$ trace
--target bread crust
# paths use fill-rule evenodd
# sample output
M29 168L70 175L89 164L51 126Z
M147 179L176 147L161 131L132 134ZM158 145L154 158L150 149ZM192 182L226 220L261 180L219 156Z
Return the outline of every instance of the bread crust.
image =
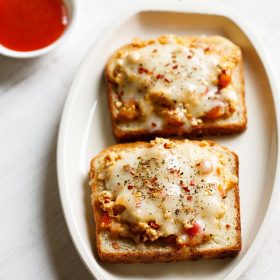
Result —
M99 247L98 251L100 260L107 263L146 263L163 262L167 263L187 260L210 259L224 258L233 257L237 256L241 249L237 245L226 249L213 249L203 250L187 249L185 248L179 249L174 246L168 253L164 252L157 251L145 252L128 252L124 253L106 252L100 250L101 236L99 233Z
M115 59L118 51L133 49L133 43L124 46L117 50L109 59L105 68L105 76L107 83L107 92L113 135L118 142L122 142L138 140L146 140L151 139L157 136L162 137L183 136L188 137L225 135L233 134L243 132L247 127L247 113L245 101L245 85L243 71L243 63L242 54L240 51L240 59L236 68L238 68L240 89L240 103L238 106L241 114L239 121L234 123L230 121L226 123L220 119L214 120L207 120L202 123L192 127L191 130L183 129L170 126L166 126L157 130L141 129L129 130L125 130L120 127L117 122L117 118L115 106L116 96L117 95L116 86L110 78L110 67ZM219 36L215 36L213 37L207 37L216 40L223 40L227 43L231 41ZM231 43L233 47L240 48L232 43ZM188 38L195 38L186 36Z
M103 212L98 202L93 200L93 213L96 226L96 240L99 257L101 261L109 263L141 263L164 262L171 262L187 260L207 259L233 257L237 255L240 251L242 246L241 235L240 208L238 182L234 187L234 204L236 211L236 241L234 245L225 248L213 249L205 249L194 247L185 247L180 249L175 245L165 243L167 242L155 241L150 243L152 249L143 251L136 248L130 251L119 251L118 249L106 250L103 247L104 236L109 232L101 227L101 219ZM94 165L95 161L101 158L111 151L118 151L129 148L144 147L148 148L152 145L148 142L136 142L132 143L126 143L113 145L110 147L104 150L91 160L91 167L89 175L91 181L92 193L98 192L98 187L96 183L96 177ZM239 170L239 163L238 156L227 148L217 144L213 141L207 140L210 145L217 145L229 153L232 154L235 160L235 174L238 178ZM179 143L186 141L190 141L195 144L198 144L202 141L194 140L180 140L172 139L171 141ZM119 238L109 237L110 242L122 242L126 238ZM161 250L161 248L167 248L167 250ZM145 245L142 241L141 245Z

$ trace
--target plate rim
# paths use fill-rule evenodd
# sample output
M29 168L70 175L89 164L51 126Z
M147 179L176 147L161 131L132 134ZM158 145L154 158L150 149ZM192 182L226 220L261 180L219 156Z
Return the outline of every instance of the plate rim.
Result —
M66 223L71 239L78 254L92 276L102 280L104 276L101 267L95 267L95 274L90 268L90 264L87 256L87 252L83 249L83 243L73 219L73 215L67 198L65 177L64 150L68 126L68 116L74 103L76 88L83 73L89 64L87 58L95 53L99 46L106 41L112 31L129 17L141 12L154 11L158 11L203 14L224 16L229 19L242 30L254 47L265 70L271 90L275 112L276 142L276 150L277 148L275 174L274 181L270 198L265 214L258 231L249 248L237 265L230 270L224 279L235 279L241 275L248 266L256 254L266 235L269 231L273 211L277 208L277 204L280 191L277 186L280 182L280 176L279 157L280 153L279 148L280 131L279 127L280 111L280 96L279 85L273 68L265 52L261 42L256 35L242 19L224 4L215 0L208 2L204 2L201 0L172 0L138 0L136 3L129 0L119 0L117 5L123 5L124 9L111 17L108 16L99 23L102 32L98 35L86 55L85 55L72 83L64 106L60 122L59 128L57 150L57 170L59 194L63 212ZM96 13L108 12L108 2L98 6ZM117 19L118 23L113 29L112 26Z

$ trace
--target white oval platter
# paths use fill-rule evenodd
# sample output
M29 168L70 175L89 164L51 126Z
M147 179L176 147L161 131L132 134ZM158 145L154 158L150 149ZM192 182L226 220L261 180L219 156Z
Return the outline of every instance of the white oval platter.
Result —
M104 19L99 22L100 35L86 57L73 83L66 102L60 126L57 159L58 174L60 195L64 213L70 233L78 253L93 276L98 279L236 279L244 270L255 255L269 227L270 218L277 206L279 191L276 187L279 182L279 168L277 164L279 156L278 140L279 136L279 128L277 122L280 110L279 89L262 47L247 25L219 2L192 0L178 1L158 0L144 0L138 1L120 0L118 1L105 1L94 13L104 14ZM137 37L151 38L165 33L206 35L219 34L229 38L243 49L246 92L246 100L248 112L248 129L242 134L225 137L214 137L213 139L238 153L240 160L240 185L241 213L243 248L238 257L231 259L161 264L144 264L116 265L99 263L95 243L95 230L91 212L90 191L88 184L88 172L90 159L106 147L114 143L107 104L103 74L104 66L108 57L115 49Z

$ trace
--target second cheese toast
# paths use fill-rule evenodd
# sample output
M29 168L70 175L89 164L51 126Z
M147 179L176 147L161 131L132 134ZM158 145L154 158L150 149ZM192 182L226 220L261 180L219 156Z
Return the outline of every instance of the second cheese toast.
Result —
M115 145L108 148L102 152L92 160L90 174L92 190L92 201L96 226L97 245L99 256L102 261L118 263L149 262L166 262L200 258L216 258L234 256L241 250L240 218L238 180L238 157L231 151L213 142L207 141L172 140L158 138L150 143L140 142Z
M143 40L138 39L116 51L109 60L106 67L106 76L108 87L109 108L111 113L113 132L118 141L161 136L165 137L175 135L189 136L226 134L240 132L246 128L247 121L244 94L244 84L242 62L242 56L240 48L228 40L219 36L205 37L182 37L171 35L166 35L155 39Z

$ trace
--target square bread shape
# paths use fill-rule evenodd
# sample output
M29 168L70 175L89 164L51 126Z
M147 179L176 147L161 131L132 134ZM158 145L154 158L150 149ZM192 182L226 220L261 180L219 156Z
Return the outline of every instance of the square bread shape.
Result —
M99 256L102 261L115 263L156 262L168 262L202 258L219 258L236 256L241 249L241 234L238 177L238 156L226 148L211 141L170 140L161 138L148 142L139 142L114 145L104 150L92 160L90 172L90 184L92 188L92 201L96 230L97 247Z
M154 39L146 40L136 39L131 43L124 46L117 50L108 60L105 71L108 91L109 108L111 116L113 133L117 141L121 141L145 139L157 136L165 137L172 136L196 136L229 134L243 131L246 127L247 121L244 91L244 81L242 53L239 47L224 37L218 36L205 36L197 37L164 35Z

